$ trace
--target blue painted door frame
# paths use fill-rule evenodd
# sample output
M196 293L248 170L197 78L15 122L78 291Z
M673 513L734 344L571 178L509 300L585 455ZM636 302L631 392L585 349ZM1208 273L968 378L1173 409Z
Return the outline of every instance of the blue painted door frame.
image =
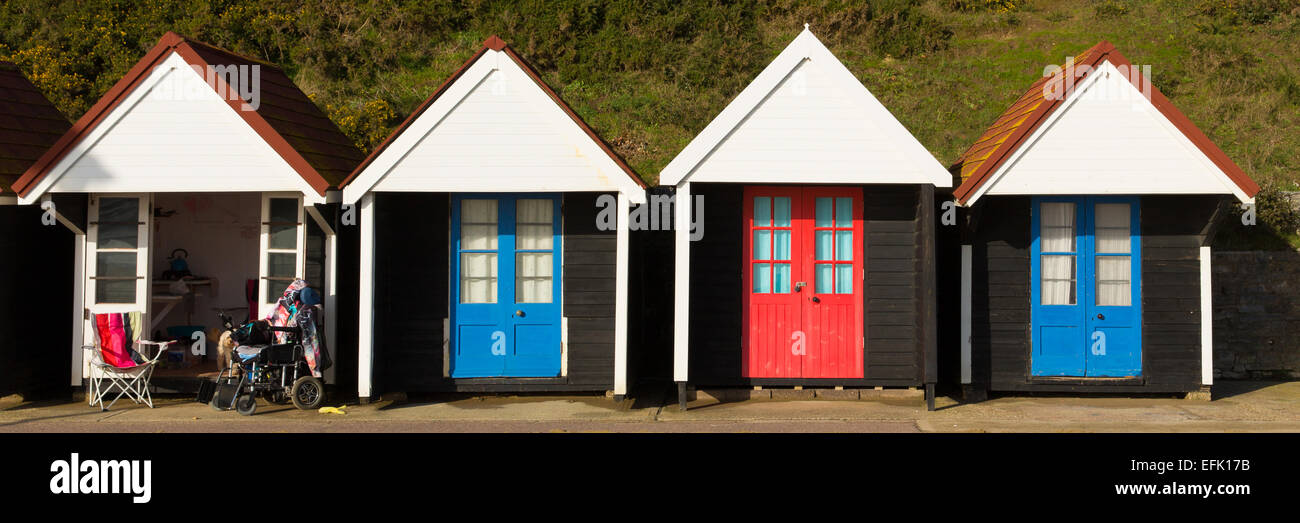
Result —
M457 194L452 197L450 296L451 301L449 325L450 375L455 378L500 377L558 377L561 372L562 231L561 226L561 195L552 193L529 193L513 194L491 193L487 194ZM552 203L552 244L550 249L521 249L516 242L516 204L523 199L546 199ZM484 303L463 303L461 286L462 262L466 254L496 254L497 293L495 301ZM474 249L462 244L462 201L479 199L497 201L496 249ZM552 253L550 303L520 302L516 283L518 254Z
M1036 376L1108 377L1132 377L1142 375L1141 246L1139 198L1129 196L1098 196L1052 197L1043 196L1032 199L1031 238L1031 375ZM1041 204L1051 202L1073 203L1075 212L1075 243L1073 251L1043 251L1041 241ZM1099 204L1129 204L1129 253L1098 253L1096 241L1096 209ZM1074 292L1075 300L1072 304L1044 304L1042 298L1042 259L1044 255L1075 256ZM1130 256L1130 305L1098 305L1098 260L1112 256Z

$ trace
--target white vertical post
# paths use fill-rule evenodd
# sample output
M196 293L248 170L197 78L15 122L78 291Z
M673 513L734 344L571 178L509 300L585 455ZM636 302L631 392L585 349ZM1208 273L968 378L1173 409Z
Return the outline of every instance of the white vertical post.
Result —
M614 395L619 396L627 394L627 361L628 327L629 229L629 201L626 194L619 192L617 198L616 262L615 331L615 351L614 364L615 368Z
M1213 381L1213 320L1211 274L1211 257L1212 251L1210 246L1200 246L1200 299L1201 321L1201 366L1202 384L1206 386L1212 385Z
M690 182L684 182L677 189L674 202L675 267L674 276L674 381L681 383L688 380L689 325L690 241L691 205Z
M336 337L338 321L337 314L337 234L334 230L326 234L326 258L325 263L326 285L324 301L326 336L326 350L334 350L333 356L337 359L339 342ZM324 373L325 381L335 383L336 376L335 372L337 365L332 365Z
M367 193L360 198L361 217L359 279L358 357L358 398L370 399L372 390L374 307L374 256L375 250L374 197L373 193Z
M82 346L86 344L85 333L84 329L86 322L84 314L85 304L86 234L74 234L74 262L72 312L72 354L70 380L70 386L81 386L83 377L86 373L83 357Z
M960 384L972 384L972 345L971 341L972 325L972 245L961 245L961 288L960 297L961 301L960 334L961 347L960 360Z

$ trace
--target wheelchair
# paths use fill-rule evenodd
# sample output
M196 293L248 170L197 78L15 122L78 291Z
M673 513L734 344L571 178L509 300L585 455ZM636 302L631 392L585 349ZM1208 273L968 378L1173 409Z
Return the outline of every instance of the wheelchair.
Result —
M235 410L242 415L253 415L256 410L259 396L274 404L292 404L299 409L312 411L324 403L324 388L322 380L313 375L304 355L302 328L296 326L288 327L266 326L271 342L237 346L231 356L231 364L218 376L215 389L209 404L216 410ZM229 316L218 312L224 328L232 333L249 328L251 321L236 327ZM277 343L278 334L284 334L282 343Z

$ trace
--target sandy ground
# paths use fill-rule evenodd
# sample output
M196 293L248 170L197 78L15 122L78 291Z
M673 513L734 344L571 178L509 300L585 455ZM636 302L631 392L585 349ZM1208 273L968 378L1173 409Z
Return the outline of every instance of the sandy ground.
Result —
M949 397L938 397L935 412L926 412L919 395L847 401L825 399L718 401L703 394L683 413L670 397L645 397L616 402L601 396L463 396L383 400L365 405L348 405L345 414L329 414L261 403L255 416L242 416L232 411L220 412L186 398L160 398L153 409L121 401L106 413L74 401L25 402L13 397L0 401L0 432L535 432L1181 432L1300 432L1300 382L1224 382L1215 386L1213 402L1161 397L1092 396L1000 396L981 403L963 404Z

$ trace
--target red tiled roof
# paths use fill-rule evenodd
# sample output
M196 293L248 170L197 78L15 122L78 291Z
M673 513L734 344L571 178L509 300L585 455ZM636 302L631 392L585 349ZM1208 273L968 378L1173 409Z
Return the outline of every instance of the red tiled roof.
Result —
M0 195L12 195L11 185L70 127L69 122L39 90L24 76L16 65L8 62L0 62Z
M1050 90L1064 91L1064 95L1054 99L1046 99L1044 86L1050 81L1072 85L1080 85L1088 74L1104 61L1109 61L1136 86L1141 89L1144 82L1139 72L1131 71L1131 63L1110 42L1102 41L1074 58L1073 83L1065 81L1065 66L1061 74L1040 78L995 121L957 160L949 169L960 176L961 183L953 193L960 203L965 203L992 175L1072 93L1057 83ZM1196 127L1153 84L1150 88L1152 103L1165 117L1237 184L1248 197L1253 197L1260 187Z
M395 130L344 180L341 186L345 186L350 183L387 148L394 139L401 134L426 110L473 64L488 50L502 51L521 67L526 73L630 178L642 188L647 187L643 181L609 145L587 125L585 121L570 108L541 78L539 74L498 36L494 35L486 39L482 47L448 78Z
M328 188L336 188L363 156L361 152L280 69L270 64L230 52L168 31L159 42L43 155L14 184L13 189L24 196L79 142L88 134L149 75L152 70L173 52L179 54L188 64L201 66L260 65L259 104L256 110L242 110L243 100L226 100L229 105L300 175L322 196ZM227 86L219 78L213 87L220 92L226 91Z

